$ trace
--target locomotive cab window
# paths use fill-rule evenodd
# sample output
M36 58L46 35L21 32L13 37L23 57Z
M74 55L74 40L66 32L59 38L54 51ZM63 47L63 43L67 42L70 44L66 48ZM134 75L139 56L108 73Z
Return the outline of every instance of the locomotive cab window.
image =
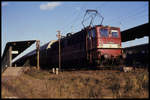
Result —
M116 30L111 30L112 36L113 37L117 38L119 35L118 36L118 31Z
M100 29L100 36L103 37L108 37L109 34L108 29Z

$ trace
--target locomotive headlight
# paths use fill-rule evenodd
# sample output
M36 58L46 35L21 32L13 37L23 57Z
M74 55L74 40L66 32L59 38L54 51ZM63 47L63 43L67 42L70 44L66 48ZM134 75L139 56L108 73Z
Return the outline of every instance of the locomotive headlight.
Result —
M98 47L101 48L103 46L100 42Z

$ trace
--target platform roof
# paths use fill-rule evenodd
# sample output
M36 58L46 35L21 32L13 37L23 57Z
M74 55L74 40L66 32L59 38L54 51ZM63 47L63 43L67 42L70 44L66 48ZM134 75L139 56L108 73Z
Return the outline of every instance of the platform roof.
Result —
M51 48L51 45L55 42L57 41L55 40L51 40L51 41L47 43L42 46L40 46L40 51ZM21 59L24 59L29 56L37 54L36 53L36 49L35 49L31 51L25 55L21 57L14 62L15 63L19 62Z
M24 41L19 41L7 42L6 46L5 47L2 58L3 61L3 59L6 54L6 53L10 46L12 46L12 51L16 51L19 53L15 54L12 54L12 59L14 59L16 57L25 50L29 47L34 43L37 41L35 40L28 40Z
M149 34L148 28L149 24L150 23L146 23L141 25L140 25L126 30L121 32L122 42L124 42L136 39L137 38L141 38L145 36L148 36Z

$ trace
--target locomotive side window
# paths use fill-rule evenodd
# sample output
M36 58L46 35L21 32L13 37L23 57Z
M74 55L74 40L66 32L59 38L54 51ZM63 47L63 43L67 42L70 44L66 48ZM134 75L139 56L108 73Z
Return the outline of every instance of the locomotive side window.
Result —
M92 29L91 31L93 39L94 38L96 37L96 33L95 29Z
M88 31L88 37L92 36L91 35L91 31Z
M100 29L101 38L102 37L108 37L108 29Z
M111 30L112 36L113 37L118 37L118 31L116 30Z

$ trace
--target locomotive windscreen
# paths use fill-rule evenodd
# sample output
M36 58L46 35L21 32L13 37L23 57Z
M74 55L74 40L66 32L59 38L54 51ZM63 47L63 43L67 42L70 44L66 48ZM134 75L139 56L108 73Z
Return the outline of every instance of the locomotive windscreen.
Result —
M118 36L118 31L116 30L111 30L112 37L116 37L116 39L119 35Z
M101 37L108 37L108 29L100 29L100 33Z

